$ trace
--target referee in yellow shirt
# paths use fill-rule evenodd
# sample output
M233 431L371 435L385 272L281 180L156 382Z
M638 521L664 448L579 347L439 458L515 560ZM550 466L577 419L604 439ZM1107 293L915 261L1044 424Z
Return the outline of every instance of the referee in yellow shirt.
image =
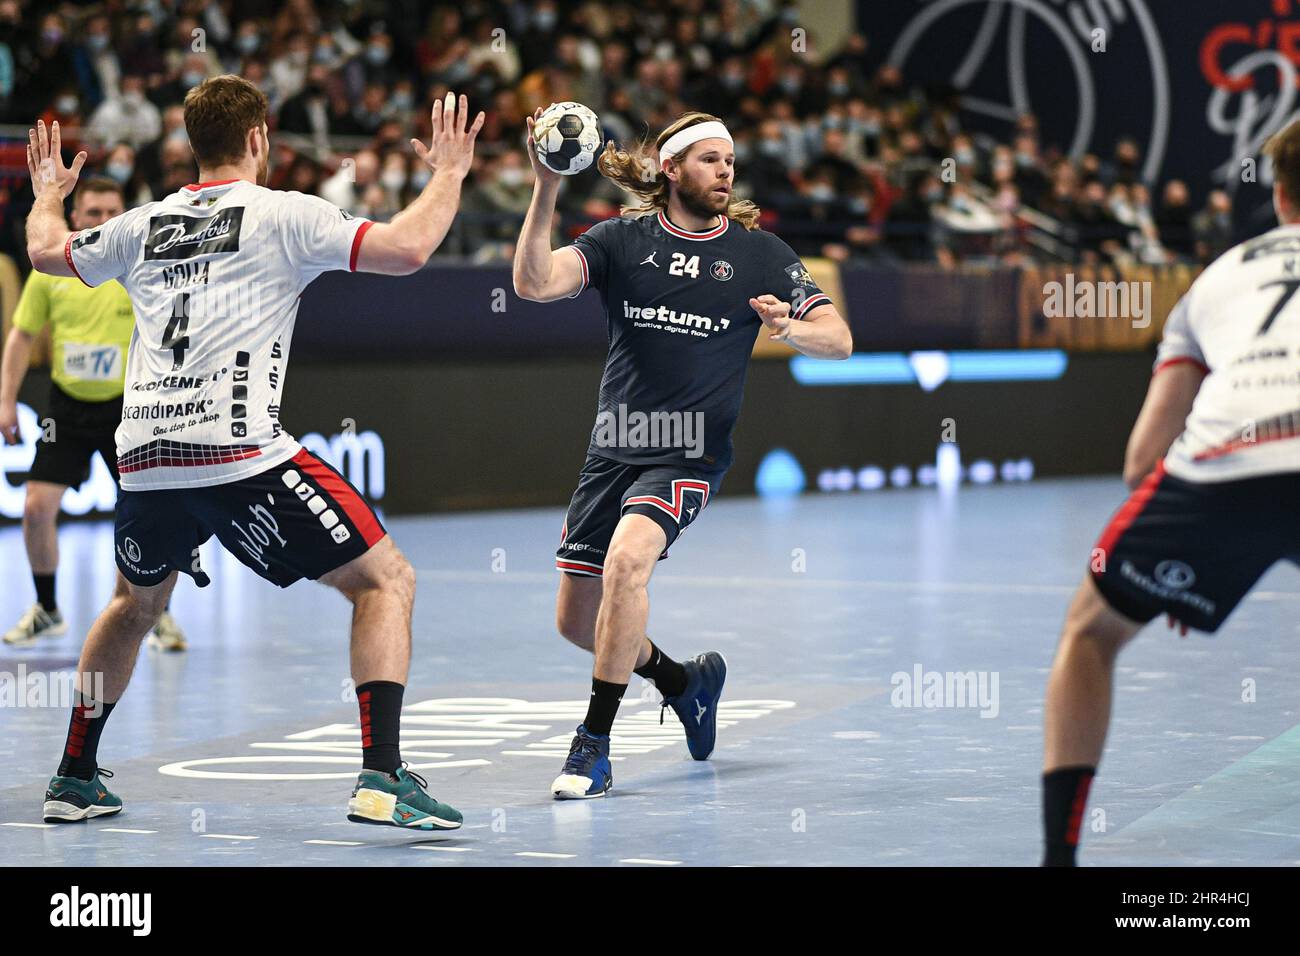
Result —
M115 433L121 418L126 357L134 326L132 305L125 289L114 280L92 289L76 278L49 276L33 271L26 280L0 363L0 432L8 445L20 443L16 398L29 365L32 344L47 323L51 326L53 346L49 416L55 422L51 441L39 440L26 486L23 530L37 601L2 638L10 646L29 646L41 638L64 634L67 627L57 605L55 583L58 555L56 522L63 493L71 486L80 486L89 476L92 454L99 452L117 480ZM83 181L76 193L72 215L73 229L94 228L125 210L121 186L107 177ZM185 650L185 638L170 613L165 611L149 640L151 646L166 650Z

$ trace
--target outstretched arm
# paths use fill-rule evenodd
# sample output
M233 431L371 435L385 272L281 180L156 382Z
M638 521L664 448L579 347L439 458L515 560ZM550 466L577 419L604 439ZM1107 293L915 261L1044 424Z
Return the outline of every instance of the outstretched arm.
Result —
M468 111L467 97L461 94L458 107L455 95L449 91L444 101L437 102L432 109L432 139L428 147L414 138L411 143L417 155L433 172L428 184L411 204L387 223L376 223L368 229L361 243L356 266L357 271L393 275L411 274L421 268L445 238L458 209L462 183L471 166L476 137L486 118L481 110L467 129Z
M533 195L515 251L513 274L513 283L516 294L527 300L546 302L570 296L580 289L583 281L582 267L578 254L570 249L552 250L550 244L552 225L560 179L558 174L546 168L537 157L533 132L534 121L542 112L540 108L526 121L528 129L527 151L536 178Z
M35 201L26 221L26 240L28 254L34 268L41 273L72 277L75 273L65 255L65 248L70 234L64 216L63 201L73 190L88 153L82 151L77 154L71 167L65 167L62 161L59 124L55 121L47 132L44 122L39 119L35 129L29 129L29 143L27 147L27 160Z

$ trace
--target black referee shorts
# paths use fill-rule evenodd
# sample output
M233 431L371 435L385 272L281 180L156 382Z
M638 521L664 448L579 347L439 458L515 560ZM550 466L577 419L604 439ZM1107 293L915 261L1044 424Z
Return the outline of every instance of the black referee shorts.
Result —
M52 441L38 438L35 457L27 479L78 488L88 478L94 453L99 451L116 482L118 478L115 442L115 432L121 420L123 402L121 397L101 402L85 402L72 397L52 383L47 416L53 422Z

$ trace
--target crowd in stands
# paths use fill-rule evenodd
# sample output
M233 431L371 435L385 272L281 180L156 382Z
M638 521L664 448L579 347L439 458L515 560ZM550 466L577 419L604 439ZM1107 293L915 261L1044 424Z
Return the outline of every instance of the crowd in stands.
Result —
M1054 261L1162 263L1208 261L1233 242L1232 199L1218 190L1195 202L1184 182L1166 180L1154 191L1140 179L1142 156L1136 140L1122 139L1109 154L1071 158L1040 138L1037 118L1027 114L999 137L967 126L957 93L911 85L862 34L841 38L830 56L827 38L808 37L806 50L791 49L797 12L775 0L661 0L657 3L478 0L439 4L409 0L108 0L98 5L0 0L0 119L24 130L36 118L60 122L68 150L88 149L90 169L123 182L130 206L160 197L198 178L185 136L181 105L186 91L207 77L233 71L256 82L272 107L272 187L316 193L356 215L383 221L404 206L430 175L408 146L409 137L428 137L430 106L449 88L466 94L488 117L453 232L438 253L492 262L508 257L533 185L523 143L524 117L554 101L578 100L599 113L606 137L625 142L656 132L686 109L704 109L725 118L735 137L739 192L764 208L764 220L802 254L955 264ZM592 172L565 184L558 232L568 236L619 210L620 191ZM29 200L20 140L11 135L0 202L0 247L22 261L21 217Z

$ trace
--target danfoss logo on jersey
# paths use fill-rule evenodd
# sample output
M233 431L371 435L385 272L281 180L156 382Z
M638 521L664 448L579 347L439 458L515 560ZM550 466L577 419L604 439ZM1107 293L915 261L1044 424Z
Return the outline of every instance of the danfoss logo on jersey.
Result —
M151 217L149 234L145 246L144 260L166 260L185 259L200 255L238 251L243 212L243 206L223 210L211 216L199 218L176 214Z
M714 330L726 330L730 324L728 319L715 320L709 317L688 312L679 312L662 305L657 307L640 307L632 305L624 299L624 316L637 324L646 323L665 330L705 336Z

